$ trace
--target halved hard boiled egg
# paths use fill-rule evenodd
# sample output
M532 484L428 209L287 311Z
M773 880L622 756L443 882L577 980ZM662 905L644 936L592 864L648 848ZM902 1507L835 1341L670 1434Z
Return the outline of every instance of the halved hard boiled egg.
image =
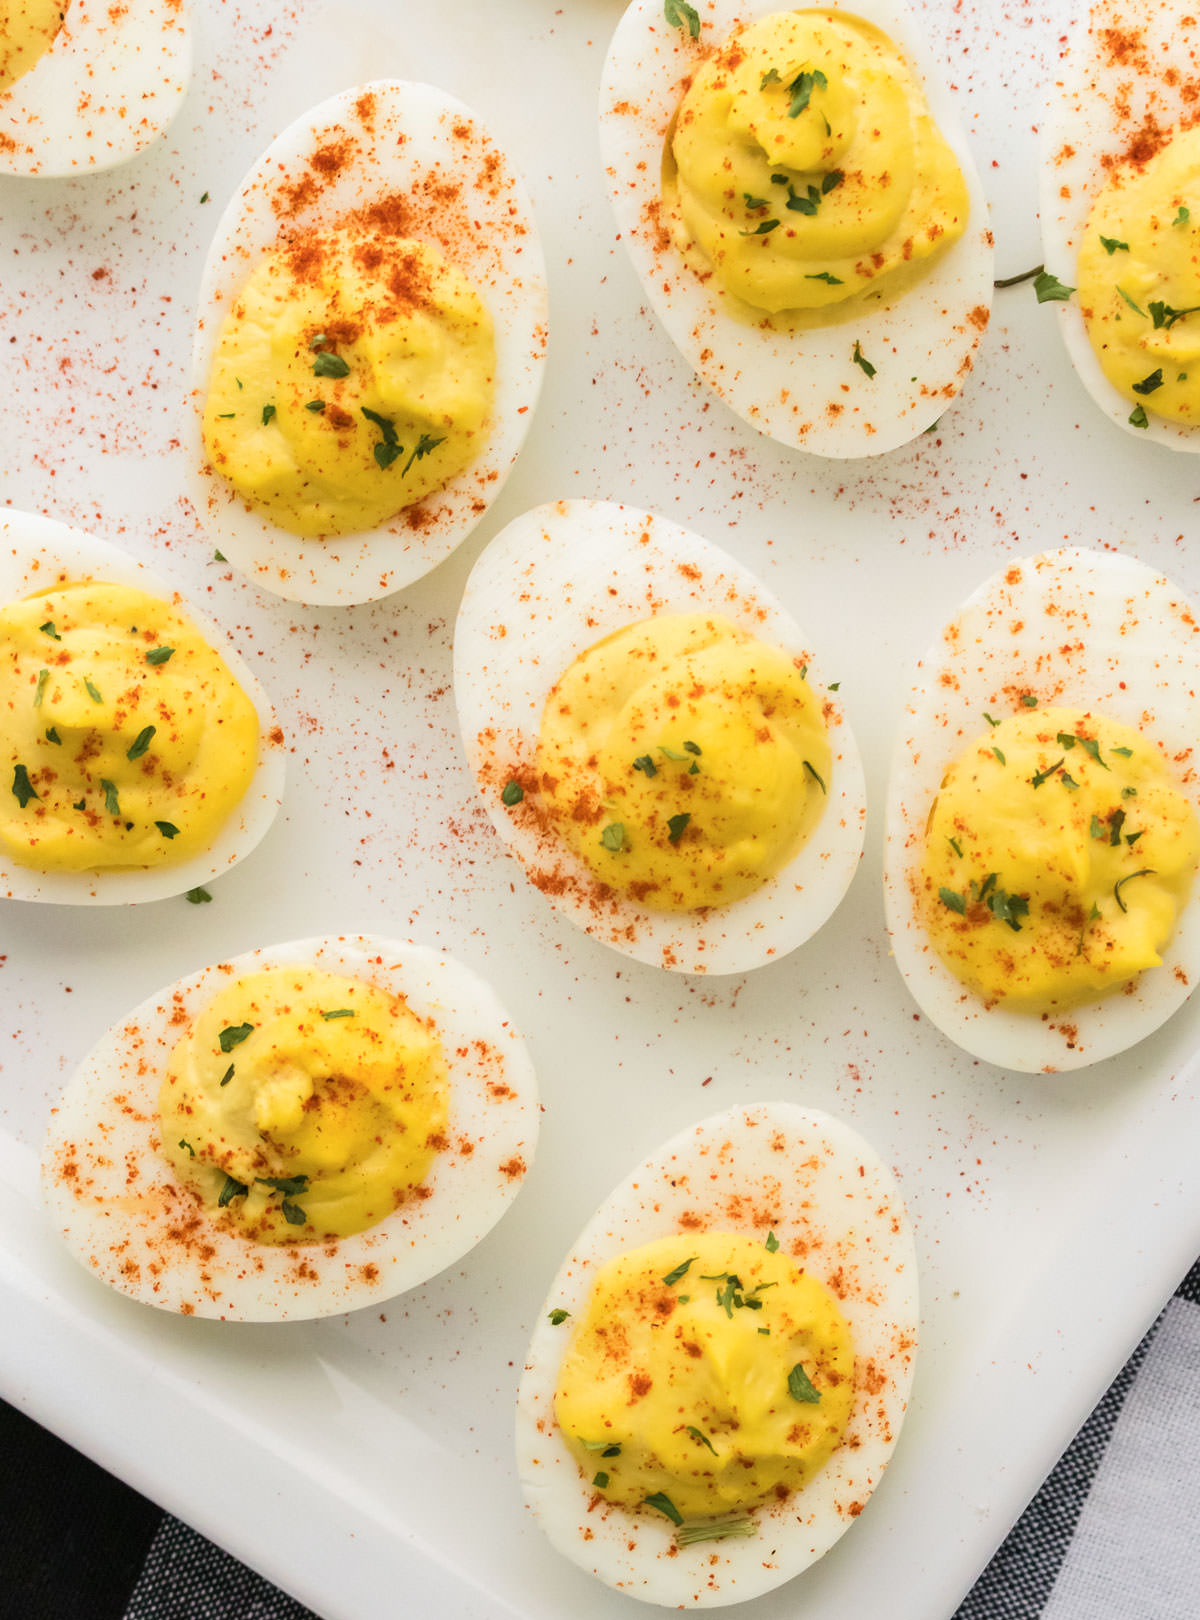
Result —
M916 1257L912 1234L894 1178L871 1147L838 1120L790 1102L735 1107L687 1128L655 1151L615 1189L579 1236L551 1285L532 1337L518 1398L516 1460L527 1503L557 1550L625 1595L671 1607L716 1607L755 1598L799 1574L833 1545L863 1510L897 1442L913 1377L918 1321ZM788 1452L810 1455L800 1487L773 1476ZM715 1512L688 1504L745 1498L747 1478L760 1499Z
M1155 1030L1184 1002L1200 970L1200 907L1186 903L1195 871L1200 790L1195 751L1200 723L1200 631L1193 606L1172 582L1141 563L1106 552L1066 548L1016 560L979 587L945 628L919 669L894 758L886 811L885 898L895 960L918 1004L935 1025L971 1054L1002 1067L1030 1073L1079 1068L1122 1051ZM938 949L925 919L938 923Z
M1116 13L1097 6L1078 17L1067 38L1060 75L1052 85L1043 127L1040 208L1045 266L1074 296L1056 301L1060 331L1084 387L1106 416L1125 431L1176 450L1200 451L1200 275L1197 271L1200 217L1195 184L1198 149L1193 98L1200 64L1200 24L1195 13L1159 0L1127 0Z
M286 748L269 699L226 635L184 604L178 592L124 552L88 533L30 513L0 514L0 688L5 716L5 812L0 817L0 896L62 904L119 904L163 899L205 884L251 853L270 827L282 799Z
M280 135L250 172L218 224L201 283L193 357L195 432L190 489L202 525L233 565L262 587L289 599L317 604L366 602L398 590L436 566L463 540L497 494L525 438L545 363L547 307L544 267L530 199L506 155L465 105L427 85L383 79L340 93L307 112Z
M12 53L11 30L18 30L24 48L10 69L19 74L0 89L0 173L56 179L106 169L131 159L168 128L183 99L191 74L191 38L185 0L65 0L39 7L38 0L8 5L0 39L0 68ZM52 26L61 12L61 26Z
M315 938L253 951L194 973L145 1001L110 1029L75 1072L52 1119L43 1156L43 1191L50 1217L87 1270L135 1300L188 1315L252 1321L314 1318L377 1303L424 1281L468 1252L494 1226L520 1188L533 1155L538 1127L536 1083L523 1041L489 986L458 962L425 948L371 936Z
M836 459L876 455L906 443L933 424L962 386L988 321L992 294L992 247L986 200L951 99L934 72L906 5L896 0L788 11L770 0L718 0L698 9L634 0L618 25L605 67L601 95L601 148L618 225L648 300L698 377L754 428L786 444Z
M748 570L714 546L663 517L608 502L564 501L534 509L507 526L482 555L469 578L455 630L455 697L467 755L499 835L551 906L599 940L643 962L685 972L741 973L802 945L836 909L860 861L865 827L865 791L859 753L835 693L823 682L803 631Z

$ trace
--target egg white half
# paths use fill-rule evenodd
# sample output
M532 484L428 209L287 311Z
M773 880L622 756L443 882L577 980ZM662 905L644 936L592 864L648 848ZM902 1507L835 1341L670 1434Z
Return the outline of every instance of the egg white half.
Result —
M219 221L202 278L193 351L193 401L189 491L203 527L230 562L258 585L284 598L309 604L348 604L378 599L413 582L445 559L476 525L500 489L527 435L544 368L548 310L544 263L530 198L509 159L468 108L436 87L382 79L344 91L303 114L275 140L251 170ZM433 243L473 282L494 321L497 362L493 418L478 458L440 489L375 529L327 539L300 538L246 507L231 486L207 464L200 433L205 393L222 322L251 270L278 241L301 230L331 226L351 211L389 194L420 198L426 185L439 188L439 197L427 201L417 235ZM352 163L332 171L313 164L314 155L348 140L356 150Z
M47 52L0 96L0 173L56 179L106 169L130 160L167 129L182 103L191 75L191 36L185 0L70 0L62 27Z
M1101 713L1136 727L1162 748L1190 802L1200 811L1196 748L1200 739L1200 630L1193 605L1168 579L1136 561L1106 552L1066 548L1015 560L970 595L919 666L893 762L886 812L885 901L894 957L917 1003L936 1026L971 1054L1001 1067L1031 1073L1076 1069L1121 1052L1152 1032L1185 1001L1200 972L1200 905L1193 893L1160 965L1106 997L1044 1018L987 1005L943 966L918 919L915 901L928 814L948 766L986 729L985 710L999 720L1016 711L1021 693L1033 693L1041 705L1059 704Z
M533 1332L518 1398L516 1445L518 1471L528 1504L556 1549L626 1595L669 1607L717 1607L757 1597L807 1569L850 1527L878 1482L900 1432L913 1376L918 1324L917 1265L913 1236L895 1181L875 1151L848 1127L828 1115L783 1101L732 1108L686 1129L656 1150L607 1198L576 1241L550 1287ZM758 1509L759 1534L753 1539L706 1542L675 1550L672 1525L657 1514L634 1514L604 1501L581 1473L555 1422L553 1406L559 1363L599 1268L620 1252L664 1236L699 1229L775 1234L783 1252L834 1291L854 1337L857 1388L846 1440L799 1495ZM558 1309L571 1315L555 1326L548 1317Z
M372 1305L420 1284L467 1253L494 1226L518 1192L533 1157L539 1122L536 1081L524 1042L490 987L462 964L429 949L371 935L307 939L253 951L194 973L143 1002L104 1035L72 1076L51 1121L42 1162L43 1195L50 1219L81 1263L99 1279L149 1305L190 1315L245 1321L309 1319ZM183 1190L159 1150L158 1092L170 1053L192 1019L236 976L295 963L357 978L404 997L417 1016L432 1021L443 1046L449 1074L449 1147L438 1154L425 1184L430 1195L407 1203L378 1225L354 1236L317 1243L260 1244L215 1223L195 1230L196 1198Z
M1063 50L1061 72L1051 86L1042 132L1039 201L1045 268L1072 289L1077 282L1077 255L1091 209L1108 176L1104 164L1120 157L1142 126L1172 127L1195 120L1194 103L1189 99L1200 73L1200 14L1166 0L1122 0L1119 9L1094 5L1075 21ZM1127 433L1178 450L1200 452L1200 427L1158 417L1148 410L1145 429L1128 422L1134 405L1106 379L1088 337L1076 297L1055 303L1060 330L1070 358L1088 394L1110 420ZM1104 39L1116 29L1139 41L1131 60L1116 61Z
M160 867L41 872L16 862L0 847L0 897L63 904L121 904L160 900L212 881L253 851L270 827L282 800L285 769L285 744L270 701L259 681L237 653L226 634L188 604L179 592L122 550L86 532L31 513L0 512L0 603L7 603L67 582L93 580L128 585L172 603L188 616L210 645L218 651L253 704L259 719L258 757L253 778L241 801L222 825L211 847L187 861Z
M825 812L805 845L780 873L734 904L693 913L654 912L604 888L558 836L540 826L533 793L510 810L499 797L508 779L533 771L542 714L549 691L580 653L615 630L657 614L713 611L808 664L807 679L820 694L827 691L798 625L747 569L711 544L663 517L611 503L575 500L537 507L510 523L483 552L467 583L454 634L454 689L464 744L494 826L549 904L597 939L642 962L684 972L719 974L743 972L784 954L805 942L838 907L861 858L865 829L865 788L859 750L834 693L822 700L834 760Z
M932 265L922 280L890 304L837 324L794 333L740 321L724 312L725 295L690 269L674 243L666 243L659 215L662 159L669 126L690 78L703 58L740 26L789 8L778 0L710 0L700 7L700 38L666 22L662 0L633 0L616 29L604 70L600 101L601 149L617 225L648 300L668 333L701 380L755 429L785 444L835 459L880 455L908 442L937 420L964 383L988 320L992 298L992 245L987 202L951 96L938 78L904 0L864 0L827 6L872 21L901 46L923 85L931 113L962 167L970 198L970 218L964 236ZM870 379L852 360L855 341L877 370Z

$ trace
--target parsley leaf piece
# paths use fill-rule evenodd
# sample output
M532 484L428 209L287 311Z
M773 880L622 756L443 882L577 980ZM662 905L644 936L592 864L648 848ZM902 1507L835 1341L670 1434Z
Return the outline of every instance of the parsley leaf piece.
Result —
M1121 841L1121 832L1127 813L1122 809L1118 808L1111 815L1109 824L1110 828L1109 842L1112 847L1120 846Z
M1155 392L1163 383L1163 368L1159 367L1138 382L1131 385L1134 392L1144 396Z
M803 762L805 771L816 781L823 794L827 795L827 788L823 779L810 762L806 758Z
M1043 269L1034 279L1033 286L1038 304L1050 301L1067 301L1077 289L1063 283L1051 273Z
M777 70L772 68L764 73L760 79L760 91L765 89L772 84L780 84L783 82Z
M186 1138L181 1138L178 1143L178 1147L187 1151L192 1158L196 1158L195 1149Z
M53 621L46 621L38 627L40 632L45 634L56 641L61 641L61 637L57 631Z
M780 1247L779 1241L773 1231L769 1231L764 1245L768 1252L774 1253L778 1251Z
M1105 823L1094 813L1090 819L1089 833L1091 838L1100 842L1108 842L1108 834Z
M717 1455L716 1450L711 1441L700 1429L692 1425L684 1425L686 1432L699 1442L703 1444L714 1456Z
M654 777L657 773L657 767L649 754L637 757L633 762L633 769L644 773L648 779Z
M668 834L669 842L673 845L678 844L691 819L691 814L686 811L668 818Z
M845 176L843 171L834 170L827 173L821 183L821 193L826 195L843 183Z
M327 1021L352 1017L356 1016L356 1010L352 1008L340 1008L331 1010L322 1010L321 1015L323 1020Z
M106 778L101 778L100 786L104 792L106 810L115 817L120 815L118 791L114 782Z
M51 727L46 730L44 734L47 741L57 745L61 745L61 738L56 727Z
M89 695L94 702L99 703L104 702L100 692L90 678L85 678L84 685Z
M126 757L129 761L133 761L141 757L148 751L150 743L154 736L157 728L153 725L149 725L141 730L126 753Z
M789 193L786 205L788 210L800 212L805 215L811 217L817 214L821 198L821 194L815 186L810 184L807 188L806 194L802 196L789 186Z
M683 748L686 753L695 756L699 756L703 753L701 747L694 742L686 739L683 744Z
M235 1065L231 1063L218 1084L222 1087L226 1086L233 1078L235 1070Z
M821 272L819 273L806 274L805 279L814 279L830 285L843 285L842 279L835 276L828 272Z
M1129 251L1129 243L1114 238L1106 237L1102 233L1099 239L1109 257L1117 251Z
M1133 833L1125 835L1125 841L1126 845L1132 847L1143 835L1144 829Z
M1187 225L1190 221L1190 210L1185 206L1180 205L1176 215L1170 223L1174 226Z
M501 803L510 808L522 802L524 797L524 788L514 779L510 779L505 785L501 793Z
M256 1027L248 1022L238 1026L228 1026L221 1031L218 1037L220 1049L226 1055L248 1038Z
M145 662L152 666L161 666L170 660L174 653L175 649L169 646L158 646L148 651L145 656Z
M227 1173L218 1201L218 1208L224 1208L235 1198L247 1194L249 1190L248 1184L243 1183Z
M224 564L227 560L223 553L219 549L215 549L213 555L213 560Z
M306 1223L307 1217L303 1209L291 1200L284 1198L281 1202L281 1211L288 1224L295 1225L301 1225Z
M609 1483L609 1476L607 1472L603 1471L598 1471L593 1477L592 1483L595 1488L602 1490L606 1489Z
M676 751L665 745L659 745L659 751L663 753L668 759L679 762L685 762L687 758L686 754Z
M14 769L14 777L11 791L18 801L19 807L23 810L32 799L39 799L40 795L33 789L26 766L22 764L15 764Z
M1138 877L1146 875L1154 875L1156 869L1140 869L1115 882L1114 888L1114 896L1122 913L1127 912L1127 907L1121 897L1120 891L1128 882Z
M985 711L983 717L988 724L994 728L998 727L1001 723L1000 721L993 718L989 713Z
M992 752L998 761L1002 766L1006 766L1006 757L1002 750L997 747L993 747Z
M1061 776L1061 780L1065 786L1072 790L1078 790L1079 785L1077 781L1064 770Z
M1020 918L1028 915L1028 902L1024 897L1008 894L1005 890L997 889L987 900L988 908L997 921L1006 922L1013 931L1021 931Z
M669 25L675 27L686 27L691 38L695 39L699 37L700 29L700 20L697 10L684 0L664 0L664 16Z
M947 840L958 857L962 858L963 853L961 845L957 839L952 837Z
M1144 429L1148 427L1148 419L1147 414L1143 405L1139 404L1135 408L1131 413L1127 419L1129 424L1140 429Z
M277 407L273 404L266 404L262 407L261 418L262 425L268 425L277 413Z
M42 706L46 687L50 679L50 671L46 668L42 668L38 674L33 704L35 708Z
M1023 706L1030 708L1036 707L1038 703L1036 695L1029 693L1023 693L1020 700Z
M960 915L965 915L966 903L964 895L945 887L941 887L938 892L940 900L949 909Z
M856 341L853 348L852 362L860 368L868 378L874 378L877 368L864 357L860 346L860 342Z
M801 115L809 106L813 90L817 88L823 89L827 88L827 79L825 74L819 69L801 71L788 87L792 100L788 109L788 117L794 119Z
M641 1505L650 1507L663 1514L677 1526L681 1526L683 1522L682 1516L669 1497L665 1493L659 1492L644 1498Z
M343 378L349 375L350 368L347 362L341 357L322 349L316 356L312 369L316 377Z
M768 206L767 200L755 197L748 193L743 193L744 202L747 209L756 209Z
M617 1442L605 1447L601 1454L603 1457L610 1458L619 1455L621 1451L621 1444Z
M570 1313L563 1308L554 1308L548 1314L548 1319L551 1324L557 1326L569 1318Z
M1102 768L1106 770L1111 769L1101 757L1097 739L1084 737L1076 734L1077 740L1085 752Z
M1056 762L1042 771L1036 773L1031 779L1031 784L1034 789L1038 788L1053 775L1065 763L1065 756L1059 758Z
M445 441L446 436L436 437L423 433L402 470L401 477L405 477L415 461L419 461Z
M1146 313L1124 289L1117 283L1116 291L1127 305L1140 315L1145 317Z
M754 229L740 232L744 236L760 236L768 234L778 228L780 221L772 218L760 222Z
M185 898L191 904L196 905L211 902L213 897L209 891L202 887L196 887L187 891Z
M179 835L180 829L174 824L165 820L156 820L155 825L162 835L169 840L174 838Z
M691 1256L670 1271L662 1280L665 1286L671 1286L678 1282L687 1272L698 1256Z
M627 848L625 828L623 823L615 822L607 825L602 829L600 840L601 844L606 850L616 853L622 852Z
M798 1362L788 1374L787 1385L789 1394L797 1401L810 1404L819 1402L821 1398L820 1393L811 1382L802 1365Z
M758 1535L757 1521L747 1515L724 1519L688 1525L677 1530L674 1539L677 1547L682 1548L702 1542L736 1538L751 1538ZM770 1330L760 1329L763 1334Z
M257 1182L268 1186L286 1196L307 1192L309 1185L309 1178L306 1173L291 1177L256 1177Z
M326 402L321 399L314 399L307 402L304 407L307 411L314 413L323 413L326 407Z
M1115 755L1126 758L1132 757L1133 749L1126 747L1115 747L1110 750Z

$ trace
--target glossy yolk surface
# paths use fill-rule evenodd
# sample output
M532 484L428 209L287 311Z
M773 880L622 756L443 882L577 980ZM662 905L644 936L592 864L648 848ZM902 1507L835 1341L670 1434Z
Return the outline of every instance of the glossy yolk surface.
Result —
M195 1187L213 1217L221 1214L256 1242L309 1241L358 1233L380 1221L420 1192L444 1137L448 1111L446 1070L439 1039L400 997L358 980L299 965L252 974L231 984L204 1010L172 1052L159 1099L163 1151L183 1181Z

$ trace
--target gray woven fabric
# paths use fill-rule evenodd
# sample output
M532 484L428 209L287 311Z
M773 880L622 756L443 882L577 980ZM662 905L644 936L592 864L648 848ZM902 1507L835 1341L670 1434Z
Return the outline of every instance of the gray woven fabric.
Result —
M126 1611L125 1620L320 1620L310 1612L181 1522L167 1515L158 1529Z

